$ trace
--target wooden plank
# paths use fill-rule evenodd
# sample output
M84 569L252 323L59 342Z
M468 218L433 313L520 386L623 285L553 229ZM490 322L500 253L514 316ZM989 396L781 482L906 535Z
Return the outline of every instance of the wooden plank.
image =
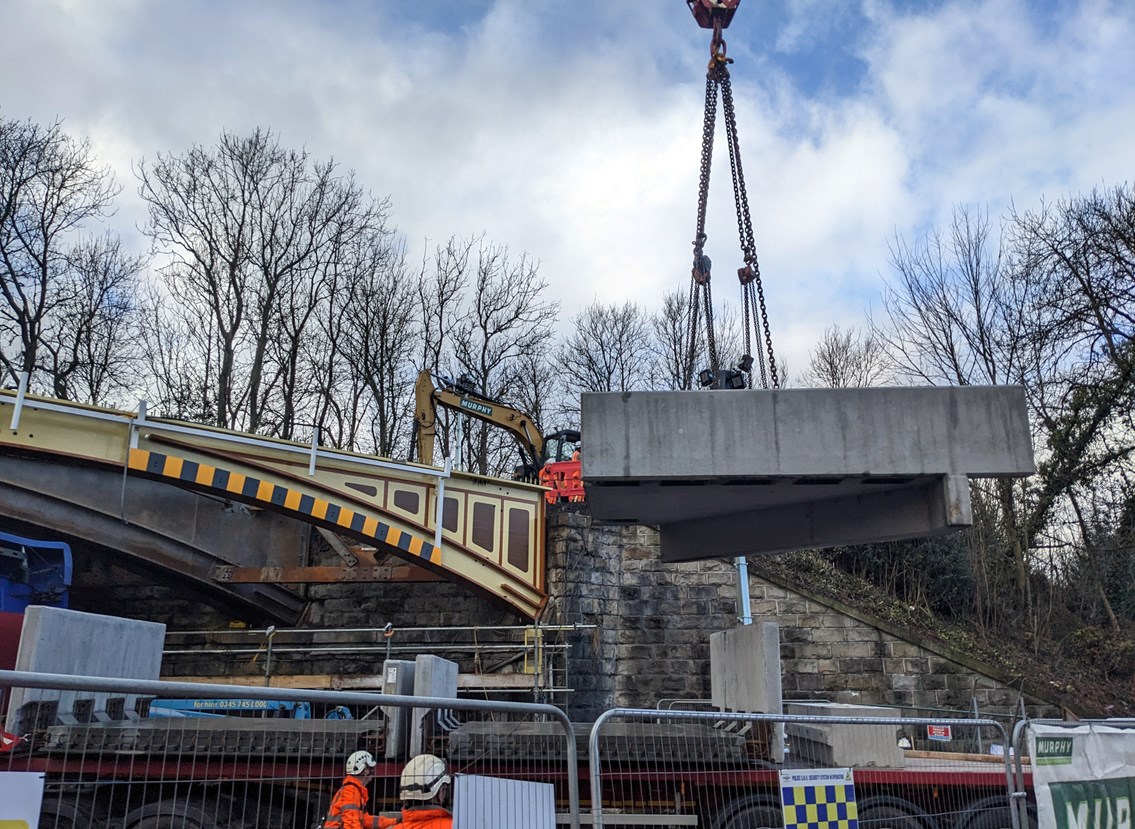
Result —
M963 761L1004 764L1006 758L997 755L954 752L945 752L918 750L905 750L903 755L907 758L916 759ZM1021 756L1021 762L1025 765L1031 765L1030 757Z
M316 674L312 675L284 675L272 676L268 687L277 688L315 690L353 690L381 692L384 678L380 675L338 675ZM533 689L534 677L529 674L473 674L463 673L458 675L457 688L463 689L517 690L522 691ZM264 676L170 676L163 679L206 684L224 684L242 686L264 686Z

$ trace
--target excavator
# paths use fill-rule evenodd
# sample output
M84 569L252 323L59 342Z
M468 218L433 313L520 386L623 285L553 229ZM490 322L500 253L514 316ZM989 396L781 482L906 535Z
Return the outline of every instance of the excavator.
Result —
M544 436L531 415L480 393L469 378L452 379L425 369L419 372L415 387L415 417L419 462L432 466L437 426L437 406L443 407L475 418L509 431L519 446L521 463L514 472L514 479L536 481L550 488L545 497L549 503L564 501L582 501L584 497L578 448L581 438L579 430L560 430Z

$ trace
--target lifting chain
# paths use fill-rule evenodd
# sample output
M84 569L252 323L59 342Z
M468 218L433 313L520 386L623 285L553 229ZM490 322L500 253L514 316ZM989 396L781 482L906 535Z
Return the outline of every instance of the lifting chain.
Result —
M693 372L698 350L701 307L704 302L709 366L715 378L720 370L714 331L711 289L711 262L704 252L706 240L705 226L718 96L722 102L741 250L744 264L737 272L742 289L745 357L753 363L744 369L746 383L751 389L754 365L759 367L761 388L779 388L779 377L775 359L740 153L730 74L722 18L718 16L713 19L713 37L707 71L696 229L693 245L693 261L687 333L686 378L692 388ZM751 334L754 328L758 329L754 356Z

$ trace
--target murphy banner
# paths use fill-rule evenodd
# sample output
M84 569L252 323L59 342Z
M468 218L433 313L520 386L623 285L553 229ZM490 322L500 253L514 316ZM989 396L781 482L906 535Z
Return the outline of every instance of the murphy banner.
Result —
M1068 727L1033 724L1030 728L1030 744L1039 826L1060 829L1117 829L1135 826L1132 805L1135 801L1135 730L1092 724Z

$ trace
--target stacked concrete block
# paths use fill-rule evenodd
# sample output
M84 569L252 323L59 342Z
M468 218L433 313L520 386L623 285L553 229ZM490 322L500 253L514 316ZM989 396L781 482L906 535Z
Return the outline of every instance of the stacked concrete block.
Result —
M84 676L156 680L159 676L166 625L42 606L32 606L26 609L15 668L19 671ZM134 717L139 695L65 691L29 688L12 688L5 728L9 732L21 734L38 727L81 722L122 720Z
M898 746L899 726L890 724L845 724L790 722L785 727L792 757L817 766L838 768L855 767L902 768L905 754ZM902 716L898 710L881 707L822 702L787 702L784 713L791 715L858 718L869 719Z

